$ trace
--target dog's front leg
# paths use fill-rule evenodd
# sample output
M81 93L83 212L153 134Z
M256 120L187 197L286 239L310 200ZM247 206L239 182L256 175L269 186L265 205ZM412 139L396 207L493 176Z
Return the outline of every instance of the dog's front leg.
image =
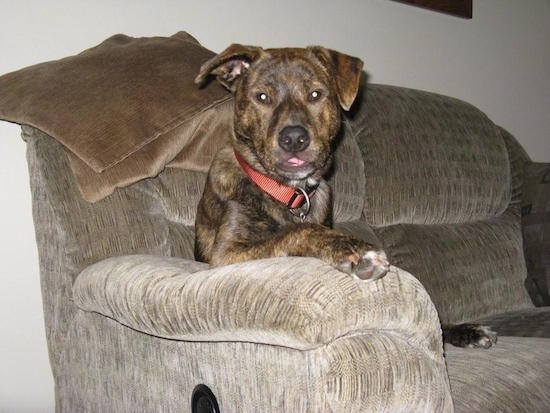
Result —
M373 280L382 277L390 269L386 254L382 251L365 242L318 224L300 224L298 225L290 225L269 236L259 236L263 231L250 234L243 233L242 228L237 234L234 229L227 227L217 234L217 241L214 247L211 262L214 266L262 258L286 256L306 256L319 258L338 269L364 280Z

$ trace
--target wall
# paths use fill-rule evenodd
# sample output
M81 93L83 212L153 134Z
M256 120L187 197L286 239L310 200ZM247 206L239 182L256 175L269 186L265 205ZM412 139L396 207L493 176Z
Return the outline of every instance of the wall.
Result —
M17 2L0 0L0 74L32 64L73 54L98 43L108 36L120 32L135 36L168 35L186 29L209 48L219 51L232 42L277 46L320 44L362 57L373 82L401 85L444 93L469 101L484 110L495 122L504 126L517 137L536 161L550 161L550 54L547 49L550 42L550 2L546 0L519 2L515 0L474 0L474 19L464 20L385 0L279 0L271 4L250 0L196 2L188 0L97 0L93 2L76 0L21 0ZM24 148L17 126L0 121L0 181L2 185L0 208L0 326L0 412L48 412L53 410L53 386L46 353L37 265Z

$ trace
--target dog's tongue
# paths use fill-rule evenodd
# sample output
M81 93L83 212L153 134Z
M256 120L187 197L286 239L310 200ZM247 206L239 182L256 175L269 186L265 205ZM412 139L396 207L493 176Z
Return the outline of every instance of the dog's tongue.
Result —
M293 166L300 166L304 164L306 162L297 157L292 157L287 160L287 163Z

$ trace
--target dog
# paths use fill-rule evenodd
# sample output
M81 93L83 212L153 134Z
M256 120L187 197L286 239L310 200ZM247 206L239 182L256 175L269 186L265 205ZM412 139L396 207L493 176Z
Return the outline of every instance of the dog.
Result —
M385 252L367 243L331 229L331 191L323 176L329 171L341 123L341 108L349 110L358 92L363 63L360 59L320 47L271 49L233 44L203 65L195 81L200 84L210 75L214 76L235 95L234 135L231 147L222 149L213 160L196 217L195 258L216 266L254 259L281 256L305 256L318 258L340 270L364 280L376 280L387 273L389 265Z
M383 250L364 241L332 229L332 200L329 186L324 178L329 171L340 131L342 110L349 111L358 93L363 66L361 59L321 47L268 49L234 44L202 65L195 82L200 85L211 75L235 95L232 145L221 149L213 160L196 215L195 259L216 266L263 258L282 256L304 256L319 258L337 269L365 281L372 281L383 277L389 270L388 258ZM462 330L454 329L458 326L445 327L445 336L461 346L470 345L475 328L462 325Z

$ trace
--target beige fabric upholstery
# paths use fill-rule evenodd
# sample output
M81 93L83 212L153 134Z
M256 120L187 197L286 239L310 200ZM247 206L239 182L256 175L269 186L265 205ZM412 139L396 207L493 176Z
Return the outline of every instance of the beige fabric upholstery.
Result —
M99 314L79 311L67 337L73 344L66 349L64 368L72 374L59 377L58 396L62 411L171 412L190 411L190 393L197 383L206 383L218 397L221 412L419 412L451 412L451 399L443 396L448 390L445 381L433 381L434 375L439 375L437 364L390 333L360 334L342 338L308 351L281 346L263 345L253 342L192 342L160 339L125 327L121 324ZM94 354L93 359L85 359L82 354Z
M536 338L510 337L506 336L500 338L497 346L489 351L477 351L470 349L462 349L451 346L446 346L446 358L453 397L453 403L457 412L538 412L542 413L548 411L549 402L548 385L548 360L550 360L549 338Z
M107 259L89 267L79 275L74 288L73 297L77 306L84 310L98 312L142 332L165 338L198 341L248 341L303 349L314 348L349 334L384 328L398 331L407 336L407 342L431 351L430 358L438 358L440 330L432 328L437 322L437 313L423 287L410 275L395 268L379 283L362 283L318 260L310 258L273 258L213 269L195 262L172 258L160 258L147 255L135 255ZM403 306L401 300L403 296L411 297L415 305ZM400 317L396 318L394 312L400 310Z
M509 155L507 144L500 130L482 113L471 105L451 98L409 89L369 85L355 117L349 122L364 157L366 182L363 218L369 224L388 251L392 262L417 276L431 294L442 321L450 323L468 321L498 313L529 308L533 305L523 285L526 275L525 261L523 257L519 204L521 196L517 188L521 168L515 152Z

